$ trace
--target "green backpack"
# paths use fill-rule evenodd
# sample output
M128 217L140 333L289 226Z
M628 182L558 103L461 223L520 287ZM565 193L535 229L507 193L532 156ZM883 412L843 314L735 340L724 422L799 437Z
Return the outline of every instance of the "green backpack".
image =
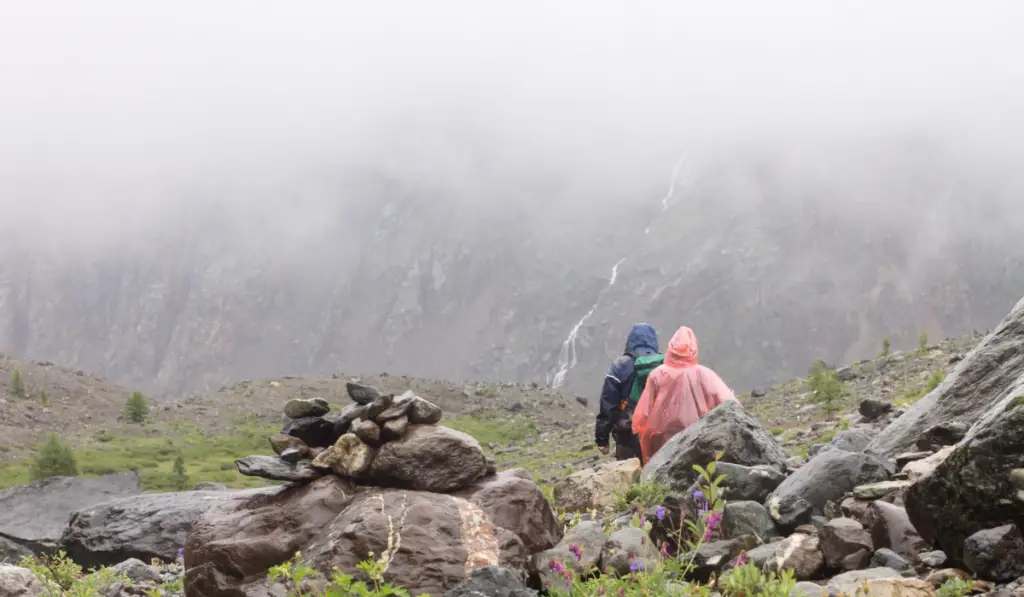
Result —
M664 354L640 355L634 361L634 378L629 397L630 406L635 406L643 392L649 375L654 369L663 364L664 358Z

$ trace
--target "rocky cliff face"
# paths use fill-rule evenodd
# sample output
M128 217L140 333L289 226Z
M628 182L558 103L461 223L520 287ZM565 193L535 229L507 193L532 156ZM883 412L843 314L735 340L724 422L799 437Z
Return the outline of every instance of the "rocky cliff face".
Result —
M563 340L591 307L594 313L580 326L565 389L592 396L632 321L651 321L666 341L677 325L690 324L701 338L702 359L738 389L802 374L815 357L837 362L875 355L885 335L899 348L915 346L920 329L937 339L993 326L1019 296L1024 279L1019 219L1001 191L963 185L961 173L934 156L921 166L884 169L870 160L837 174L802 172L798 165L750 160L701 169L692 184L680 184L662 213L660 184L587 193L587 206L547 198L574 194L565 183L547 180L500 191L491 202L371 177L296 195L272 208L170 208L140 224L96 232L91 240L71 240L22 226L0 238L0 346L16 354L68 364L159 393L178 394L213 389L231 380L291 373L398 373L437 378L548 382L558 370ZM612 265L623 259L614 286L608 285ZM872 186L857 181L866 171L874 176Z

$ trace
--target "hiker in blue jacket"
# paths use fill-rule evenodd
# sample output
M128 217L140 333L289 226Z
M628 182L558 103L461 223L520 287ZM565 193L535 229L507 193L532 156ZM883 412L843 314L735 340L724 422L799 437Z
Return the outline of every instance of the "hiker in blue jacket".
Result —
M603 454L608 454L610 436L614 436L616 445L615 456L617 460L640 458L641 454L638 437L632 433L631 409L627 405L634 376L634 360L639 356L659 353L656 331L650 324L637 323L632 326L627 339L624 354L613 361L604 379L595 429L595 441L599 451Z

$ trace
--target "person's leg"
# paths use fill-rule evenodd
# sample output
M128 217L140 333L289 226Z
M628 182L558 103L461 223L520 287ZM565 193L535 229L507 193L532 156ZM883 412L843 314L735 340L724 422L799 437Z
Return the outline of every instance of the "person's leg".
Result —
M638 435L631 435L624 438L618 437L615 438L615 456L617 460L625 460L633 458L641 459L641 454Z

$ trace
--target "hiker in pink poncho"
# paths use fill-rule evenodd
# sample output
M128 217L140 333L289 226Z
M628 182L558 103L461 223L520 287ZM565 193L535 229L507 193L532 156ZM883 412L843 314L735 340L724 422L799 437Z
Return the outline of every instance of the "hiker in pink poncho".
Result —
M663 364L650 373L632 419L632 429L639 437L644 465L673 436L691 425L726 400L736 400L734 394L714 371L699 364L697 338L689 327L680 327L670 341Z

